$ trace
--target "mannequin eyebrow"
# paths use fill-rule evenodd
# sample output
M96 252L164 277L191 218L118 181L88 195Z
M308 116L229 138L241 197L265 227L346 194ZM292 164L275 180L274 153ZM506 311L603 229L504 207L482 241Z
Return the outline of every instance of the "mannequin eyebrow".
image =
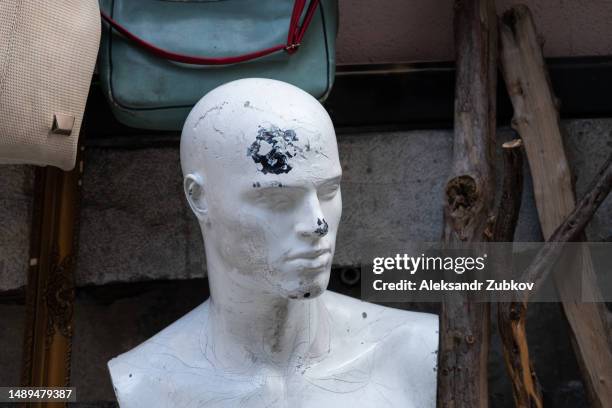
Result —
M285 184L285 183L277 181L271 181L269 182L259 182L253 183L253 187L257 187L257 190L262 190L282 188L304 188L304 186L302 185L290 183ZM322 187L339 184L341 180L341 176L333 176L335 177L320 180L315 183L317 187Z

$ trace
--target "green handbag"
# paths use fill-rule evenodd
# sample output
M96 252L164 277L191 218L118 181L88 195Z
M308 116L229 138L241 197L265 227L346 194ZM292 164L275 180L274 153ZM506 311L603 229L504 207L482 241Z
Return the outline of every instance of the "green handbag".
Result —
M184 121L193 105L207 92L224 83L240 78L257 77L277 79L296 85L321 100L325 99L331 89L335 72L335 41L338 21L337 0L316 0L307 4L306 0L100 0L101 10L106 21L100 53L99 70L102 88L117 119L127 126L160 130L181 130Z

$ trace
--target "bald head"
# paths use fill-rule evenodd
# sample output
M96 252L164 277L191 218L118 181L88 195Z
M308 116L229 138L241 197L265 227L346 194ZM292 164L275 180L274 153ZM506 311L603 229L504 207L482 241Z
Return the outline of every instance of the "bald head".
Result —
M257 290L288 298L310 298L322 293L327 284L341 212L340 178L341 170L333 125L326 111L316 99L292 85L269 79L245 79L226 84L213 90L201 99L188 116L182 132L180 153L187 201L200 222L204 237L210 280L217 288L234 281Z
M208 178L231 174L276 175L288 174L301 166L311 167L310 159L325 158L338 158L334 129L328 114L319 102L309 94L294 86L276 80L253 78L234 81L221 86L208 93L195 105L184 124L180 150L183 175L199 172Z

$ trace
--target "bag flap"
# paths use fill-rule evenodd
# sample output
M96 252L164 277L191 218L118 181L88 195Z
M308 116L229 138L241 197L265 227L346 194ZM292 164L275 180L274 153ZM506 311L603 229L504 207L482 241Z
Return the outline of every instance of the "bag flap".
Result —
M209 57L222 57L238 55L286 43L294 0L276 0L272 1L250 0L113 0L104 8L114 19L136 35L161 48L177 53Z

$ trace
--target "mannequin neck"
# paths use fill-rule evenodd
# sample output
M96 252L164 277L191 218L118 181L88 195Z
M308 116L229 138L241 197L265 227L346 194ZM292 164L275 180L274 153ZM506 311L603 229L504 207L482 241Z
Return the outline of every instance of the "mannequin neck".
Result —
M328 312L320 296L313 299L288 299L279 294L253 287L238 277L254 271L236 271L224 264L216 253L207 247L207 263L210 291L210 303L206 353L214 352L213 358L226 369L245 369L245 362L253 368L286 369L292 366L300 366L311 360L322 357L329 352L330 332Z

